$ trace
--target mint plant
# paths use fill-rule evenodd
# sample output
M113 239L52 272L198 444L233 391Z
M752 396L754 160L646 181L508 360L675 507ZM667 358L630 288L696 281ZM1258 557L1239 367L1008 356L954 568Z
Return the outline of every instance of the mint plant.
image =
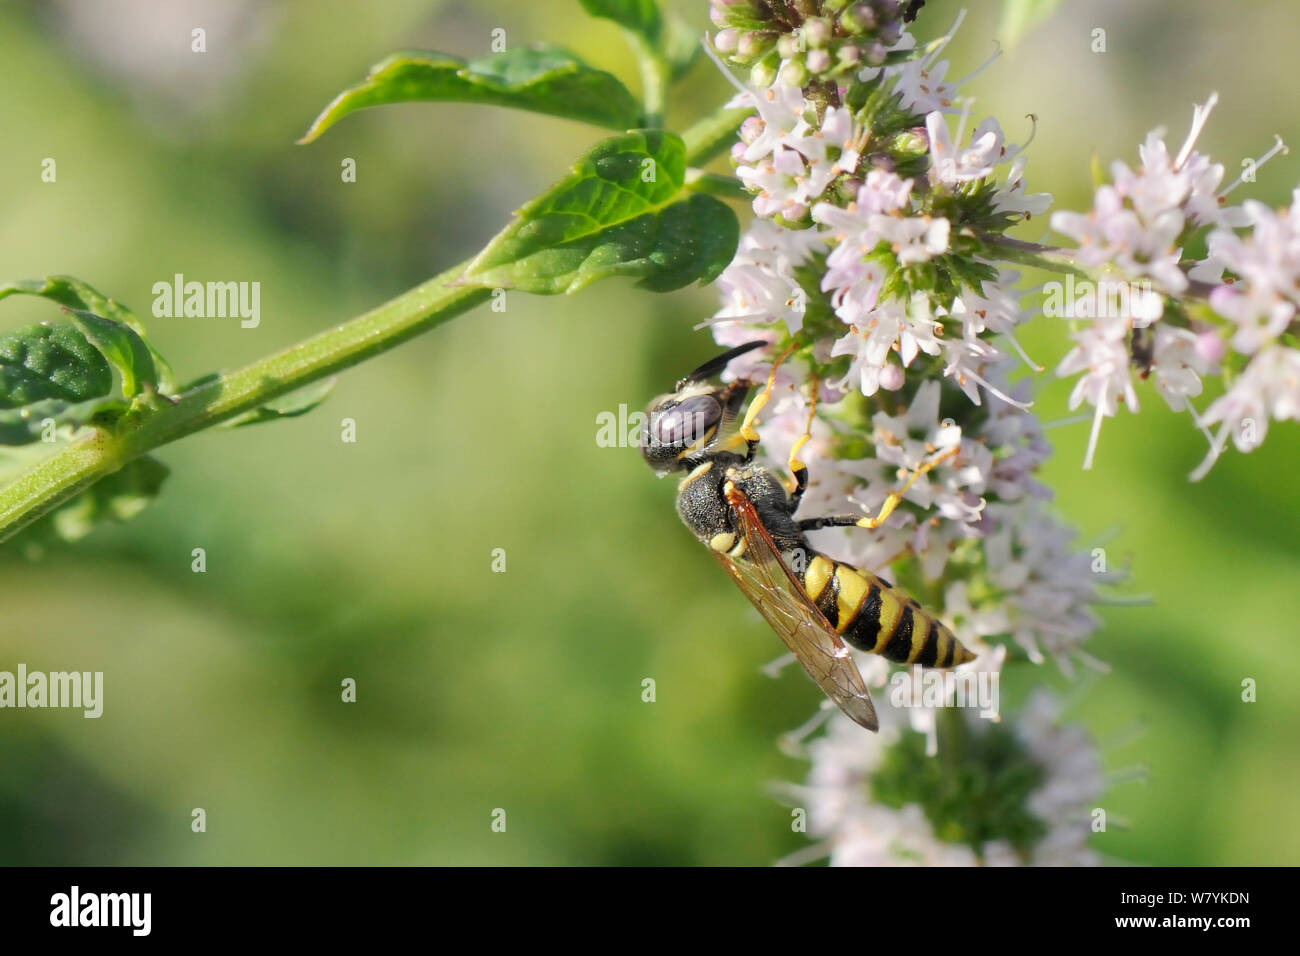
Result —
M1003 668L1053 662L1069 676L1098 664L1086 648L1109 587L1124 578L1055 515L1038 472L1052 452L1031 403L1037 366L1015 338L1030 317L1021 268L1049 269L1066 281L1043 292L1043 313L1073 320L1073 346L1055 373L1079 377L1070 406L1091 405L1093 427L1085 468L1095 463L1102 419L1137 407L1145 384L1204 431L1210 448L1197 477L1232 444L1243 453L1259 446L1270 422L1300 419L1300 198L1280 213L1252 200L1230 207L1226 197L1285 147L1280 142L1226 188L1224 168L1195 149L1216 97L1195 109L1190 133L1175 152L1157 131L1142 145L1137 167L1114 162L1086 213L1049 212L1052 197L1029 191L1026 174L1032 117L1014 144L994 117L973 122L967 79L951 80L943 53L961 22L940 34L917 0L710 0L714 33L703 41L655 0L579 0L588 14L618 23L640 68L641 95L556 46L509 49L472 59L425 51L393 53L327 105L299 142L309 145L354 111L410 102L451 101L524 110L586 123L611 132L550 189L528 202L478 254L379 307L235 371L178 381L134 313L81 280L63 276L0 285L0 298L32 294L64 309L55 322L0 333L0 541L40 523L45 532L75 539L105 519L127 519L160 492L167 470L152 454L166 444L212 427L257 424L306 413L323 401L336 374L488 301L496 290L572 295L599 280L623 275L651 293L716 282L721 306L706 322L718 344L769 343L732 361L724 377L774 382L774 396L759 421L762 455L778 469L797 443L813 477L800 515L874 513L907 475L938 459L880 528L816 531L816 546L851 564L887 575L936 612L979 657L968 669L985 699L964 708L956 683L908 689L873 655L858 661L870 684L889 685L878 738L825 710L786 742L812 761L808 782L788 792L809 813L814 855L848 863L1091 863L1103 778L1098 751L1080 729L1060 725L1058 704L1041 691L999 725L996 689ZM682 131L663 128L668 93L704 52L736 88L735 96ZM1015 34L1053 4L1011 0L1005 28ZM1028 241L1010 230L1035 220L1074 245ZM1225 394L1197 411L1206 379L1219 377ZM735 210L753 210L743 233ZM728 174L708 168L726 153Z

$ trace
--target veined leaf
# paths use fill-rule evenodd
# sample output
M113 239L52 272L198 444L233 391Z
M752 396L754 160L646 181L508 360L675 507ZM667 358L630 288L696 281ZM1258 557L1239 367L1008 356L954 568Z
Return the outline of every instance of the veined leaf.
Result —
M57 429L66 427L74 429L88 423L99 416L122 413L130 406L120 400L102 397L83 402L72 402L59 399L48 399L13 409L0 410L0 446L19 446L29 444L46 438L46 422L53 421ZM5 482L0 474L0 485Z
M0 333L0 409L17 409L47 400L77 403L108 396L113 386L112 371L102 355L76 327L65 325L33 325Z
M320 405L332 391L337 382L337 375L311 384L287 394L271 402L237 416L223 423L225 427L234 428L303 415Z
M52 513L40 523L48 522L48 530L65 541L77 540L89 533L99 524L109 520L123 522L133 517L146 507L158 494L170 469L152 456L143 456L129 462L116 472L105 477Z
M653 130L636 131L604 141L579 161L567 178L520 209L514 220L473 260L460 281L485 287L515 288L537 294L572 293L599 279L619 275L640 277L642 286L655 291L668 291L698 280L705 283L715 278L733 257L739 233L737 218L725 204L701 193L684 197L685 145L676 134Z
M547 46L513 50L470 61L435 52L413 51L396 53L375 65L363 82L344 91L324 109L298 143L310 143L345 115L360 109L402 102L423 101L452 101L510 107L573 119L620 131L640 124L641 107L621 81L609 73L589 67L568 52Z
M130 309L107 297L85 282L70 276L51 276L41 280L24 280L0 284L0 300L15 294L28 294L44 298L70 309L88 312L124 325L143 341L149 352L154 370L153 380L162 394L174 394L175 383L169 363L148 342L146 328Z
M104 357L121 374L123 396L129 399L138 394L144 385L157 386L157 375L152 355L146 344L135 331L125 324L82 310L65 307L74 322Z
M658 0L580 0L584 9L592 16L613 21L626 29L639 34L647 40L651 47L658 47L663 26L663 21Z

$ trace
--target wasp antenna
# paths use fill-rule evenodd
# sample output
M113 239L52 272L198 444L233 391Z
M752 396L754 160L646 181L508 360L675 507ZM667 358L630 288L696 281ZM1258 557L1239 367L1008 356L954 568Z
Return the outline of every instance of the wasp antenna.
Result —
M704 380L713 377L722 371L731 360L770 343L763 340L757 340L736 347L706 362L681 379L677 385L679 389L687 383Z

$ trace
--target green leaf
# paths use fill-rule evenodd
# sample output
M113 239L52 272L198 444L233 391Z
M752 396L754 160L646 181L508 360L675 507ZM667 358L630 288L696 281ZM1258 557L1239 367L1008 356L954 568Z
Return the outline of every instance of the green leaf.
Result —
M46 421L54 421L56 429L69 427L74 429L98 417L103 417L112 412L123 413L129 406L120 400L105 398L98 398L84 402L73 402L57 399L49 399L33 403L19 408L0 411L0 446L19 446L45 439L47 435Z
M125 324L99 316L92 312L64 307L86 337L121 375L123 396L129 399L140 393L144 385L157 386L157 375L152 356L146 344L135 331Z
M33 325L0 333L0 409L14 409L51 399L75 403L107 396L113 388L112 372L104 358L79 330L71 326Z
M158 494L170 470L158 460L150 456L143 456L129 462L116 472L107 476L42 520L49 522L48 529L56 537L66 541L74 541L90 533L97 525L109 520L123 522L133 517L146 507Z
M174 394L175 382L169 363L148 342L147 332L143 324L129 308L106 296L85 282L70 276L51 276L41 280L24 280L0 284L0 300L14 294L28 294L44 298L67 308L91 313L126 326L144 342L150 354L154 371L153 379L161 393Z
M337 382L337 375L314 383L292 392L262 406L234 417L223 423L225 427L234 428L303 415L320 405L332 391Z
M998 32L1004 49L1010 50L1029 32L1042 21L1048 18L1060 4L1061 0L1004 0L1001 20Z
M592 16L613 21L624 28L644 37L652 47L658 47L663 24L661 13L657 0L580 0L584 9Z
M420 51L397 52L374 66L363 82L342 92L321 113L298 143L310 143L341 118L362 108L412 101L451 101L510 107L577 120L612 129L625 130L640 124L641 105L614 75L589 67L568 52L552 47L532 47L495 54L469 62L448 54Z
M514 288L537 294L572 293L597 280L616 275L639 277L643 288L667 292L696 280L707 283L717 276L734 255L739 229L735 215L725 204L709 196L695 194L683 199L682 189L685 177L685 147L680 137L662 130L636 131L604 141L582 158L564 180L520 209L515 218L471 263L459 281L490 288Z

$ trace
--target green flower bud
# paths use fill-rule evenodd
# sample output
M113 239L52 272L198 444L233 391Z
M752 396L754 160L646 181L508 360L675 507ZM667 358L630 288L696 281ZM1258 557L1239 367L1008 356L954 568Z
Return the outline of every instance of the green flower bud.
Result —
M753 65L750 72L750 84L759 88L766 88L772 86L776 79L779 61L778 57L770 56L764 58Z
M808 71L804 64L796 60L788 62L781 68L779 76L782 82L790 86L801 86L808 80Z

